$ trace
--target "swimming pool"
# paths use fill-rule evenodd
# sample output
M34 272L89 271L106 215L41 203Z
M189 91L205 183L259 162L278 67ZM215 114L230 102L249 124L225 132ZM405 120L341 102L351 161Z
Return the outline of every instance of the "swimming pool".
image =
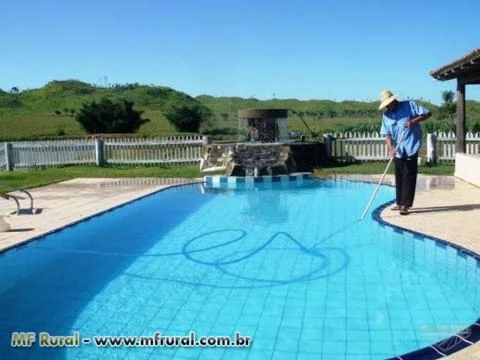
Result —
M288 181L210 188L203 184L185 185L162 191L0 255L0 357L5 358L91 358L266 359L344 359L387 358L423 348L455 334L477 320L479 312L478 286L479 270L477 258L442 242L385 225L373 218L357 221L374 185L356 182L306 179L300 182ZM253 345L243 348L96 347L92 344L69 348L41 348L35 344L30 348L10 348L11 334L15 332L47 332L54 335L68 335L77 330L83 339L98 335L149 335L159 332L166 335L184 335L192 331L201 336L240 334L253 337ZM394 190L385 186L377 196L374 208L392 199Z

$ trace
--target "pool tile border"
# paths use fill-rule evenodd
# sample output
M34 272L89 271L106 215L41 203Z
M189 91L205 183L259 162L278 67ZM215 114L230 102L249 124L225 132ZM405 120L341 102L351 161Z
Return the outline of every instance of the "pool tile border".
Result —
M392 357L387 360L416 360L420 359L431 360L439 359L453 354L471 345L480 340L480 317L476 322L462 330L458 333L450 337L440 341L434 344L405 354ZM474 252L459 245L446 240L424 234L389 223L382 219L380 215L383 210L396 202L390 201L376 208L371 214L372 218L376 221L383 227L387 226L393 228L393 231L401 233L407 232L413 235L416 240L423 241L427 239L435 241L435 246L442 248L450 247L456 249L456 255L465 258L469 255L476 261L477 267L480 267L480 256Z
M475 322L451 337L441 340L434 344L402 355L394 356L386 360L434 360L446 357L466 348L480 340L480 317ZM457 255L464 258L468 255L474 259L478 268L480 268L480 255L468 249L444 239L425 234L409 229L392 224L384 220L380 215L385 208L386 208L396 203L394 199L379 206L372 211L371 215L372 219L378 222L381 227L390 227L395 232L401 233L406 232L412 234L416 240L423 241L427 239L435 241L435 245L443 248L450 247L456 249ZM377 181L340 179L330 179L336 181L340 181L364 183L372 184ZM314 177L317 181L328 180L328 178L322 178ZM382 186L395 187L394 185L386 184Z
M208 175L204 177L204 181L209 188L236 188L238 184L253 186L255 184L268 184L280 182L281 183L285 183L296 182L296 184L303 184L303 180L314 178L312 173L308 172L301 172L299 173L294 173L289 175L257 176L244 176L246 177L238 176L214 175Z

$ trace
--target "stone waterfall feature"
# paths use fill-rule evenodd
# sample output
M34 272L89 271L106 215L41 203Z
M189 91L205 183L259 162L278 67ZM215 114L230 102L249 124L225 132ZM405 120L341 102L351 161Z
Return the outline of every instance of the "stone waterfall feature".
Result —
M232 143L230 144L214 144L206 145L204 149L204 155L201 163L200 170L205 173L221 173L226 175L239 176L251 176L272 175L287 174L291 172L298 171L289 146L289 145L277 143L269 144Z
M319 162L321 147L319 142L295 142L289 140L287 128L288 114L288 109L255 109L238 111L239 129L239 142L204 145L200 169L205 174L219 174L237 176L283 175L298 171L312 171L314 166Z

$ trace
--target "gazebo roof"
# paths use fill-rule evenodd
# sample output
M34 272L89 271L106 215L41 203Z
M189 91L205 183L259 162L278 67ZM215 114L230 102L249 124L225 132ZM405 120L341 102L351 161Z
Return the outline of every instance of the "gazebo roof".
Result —
M480 83L480 48L478 48L452 62L430 72L430 75L436 79L441 81L454 79L457 78L462 80L466 84L471 84Z

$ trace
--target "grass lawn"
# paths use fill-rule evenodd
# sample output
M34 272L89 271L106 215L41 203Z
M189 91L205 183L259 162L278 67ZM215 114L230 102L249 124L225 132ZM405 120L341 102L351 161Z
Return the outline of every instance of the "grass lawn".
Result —
M387 165L387 162L364 162L366 163L348 164L338 164L332 165L319 169L315 169L315 174L325 176L325 175L342 174L383 174ZM454 165L446 164L440 164L432 166L419 166L419 174L440 175L453 175L454 171ZM389 170L389 174L393 174L394 167L392 163Z
M0 114L0 139L4 140L9 139L27 139L31 138L36 139L46 137L55 137L64 134L71 137L81 137L86 135L79 125L73 118L66 116L57 116L49 114L43 114L26 112L21 114L14 114L10 113L4 114Z
M149 166L141 166L137 167L131 166L110 166L106 167L86 166L73 166L53 167L44 169L26 170L21 170L9 172L0 172L0 193L1 191L1 185L23 189L41 186L66 180L79 177L100 178L121 178L150 177L163 177L167 178L172 177L195 178L204 176L200 173L198 164L192 165Z
M73 166L53 167L44 169L26 170L21 170L9 172L0 172L0 194L2 191L1 185L23 189L46 185L78 177L119 178L152 177L167 177L198 178L203 176L197 164L191 165L149 166L108 166L104 167L88 166ZM371 163L347 164L339 164L315 170L315 174L322 176L336 174L382 174L387 164L386 162L369 162ZM454 166L442 164L430 167L424 166L419 166L419 172L423 174L442 175L452 175L454 171ZM392 173L393 169L393 164L389 172ZM8 189L3 189L3 192L8 192Z

